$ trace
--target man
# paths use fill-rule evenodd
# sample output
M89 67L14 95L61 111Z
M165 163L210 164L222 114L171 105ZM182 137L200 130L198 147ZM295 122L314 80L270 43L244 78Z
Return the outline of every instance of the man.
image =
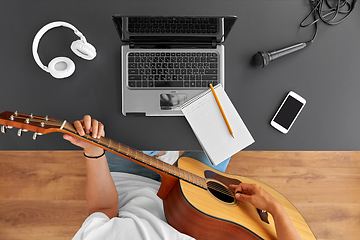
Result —
M86 159L87 176L86 197L89 216L72 240L124 239L128 240L133 239L147 239L151 240L158 239L194 239L179 232L168 224L165 217L161 198L160 200L156 194L161 182L156 181L157 176L150 176L152 171L147 172L138 165L120 166L121 172L110 172L107 157L103 149L74 137L65 134L63 138L84 149L84 155ZM260 187L256 185L242 183L239 185L231 185L230 188L234 189L236 198L241 201L249 202L257 208L268 211L274 218L278 239L297 240L301 238L292 223L281 204L274 198ZM98 121L86 115L83 120L75 121L74 126L81 137L88 132L95 138L99 138L105 136L104 125ZM225 170L229 159L219 167L219 170Z

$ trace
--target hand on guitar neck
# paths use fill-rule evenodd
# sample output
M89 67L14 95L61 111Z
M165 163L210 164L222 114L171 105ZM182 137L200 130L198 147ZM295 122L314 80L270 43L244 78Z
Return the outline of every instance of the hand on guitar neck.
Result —
M87 177L86 192L86 197L89 216L90 215L95 212L103 212L110 218L117 216L118 196L114 183L110 174L105 155L103 149L93 144L67 134L62 137L71 142L71 143L84 149L84 155L86 158ZM82 120L75 121L73 125L79 135L84 137L87 133L93 138L98 139L105 136L104 125L97 120L93 119L87 114Z
M91 134L92 137L98 139L105 136L104 125L96 119L92 119L90 115L85 115L83 120L79 120L74 122L74 126L80 136L84 136L86 134ZM84 141L78 138L76 138L65 133L64 138L65 139L71 142L71 143L84 149L84 153L88 156L92 157L101 155L103 152L102 148L96 146L90 143Z
M245 202L251 203L255 207L262 210L269 212L273 216L275 224L278 240L301 240L301 237L292 223L283 206L272 196L258 185L254 184L241 183L238 185L230 185L229 187L234 190L236 199Z

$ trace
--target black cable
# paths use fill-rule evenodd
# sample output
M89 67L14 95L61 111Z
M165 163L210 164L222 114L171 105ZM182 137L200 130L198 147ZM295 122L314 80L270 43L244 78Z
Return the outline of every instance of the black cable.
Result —
M335 25L339 24L349 17L352 12L356 6L357 0L352 0L351 3L346 0L332 0L332 3L329 2L329 0L310 0L311 9L310 13L306 16L300 24L301 27L307 27L313 25L315 26L315 31L312 39L305 43L309 44L313 42L316 37L318 29L317 24L320 20L328 25ZM306 25L305 23L312 14L314 20ZM325 4L327 6L324 6L324 2Z

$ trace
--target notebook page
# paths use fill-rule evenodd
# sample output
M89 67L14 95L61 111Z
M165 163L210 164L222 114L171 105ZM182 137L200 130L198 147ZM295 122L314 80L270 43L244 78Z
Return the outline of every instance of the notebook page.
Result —
M214 87L216 93L226 116L233 132L234 138L230 134L224 119L221 113L211 89L209 89L196 97L183 104L181 108L186 118L204 150L213 164L216 165L248 146L254 142L253 138L221 85L220 84Z

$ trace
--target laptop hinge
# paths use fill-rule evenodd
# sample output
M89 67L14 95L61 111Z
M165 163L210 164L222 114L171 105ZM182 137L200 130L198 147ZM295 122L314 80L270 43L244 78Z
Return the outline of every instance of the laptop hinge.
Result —
M151 48L155 49L160 48L158 49L185 48L216 48L217 45L216 41L212 41L211 43L209 42L183 43L185 42L140 42L134 43L136 42L130 42L129 46L131 47L129 48Z
M213 39L212 42L212 48L216 48L217 43L215 39Z

